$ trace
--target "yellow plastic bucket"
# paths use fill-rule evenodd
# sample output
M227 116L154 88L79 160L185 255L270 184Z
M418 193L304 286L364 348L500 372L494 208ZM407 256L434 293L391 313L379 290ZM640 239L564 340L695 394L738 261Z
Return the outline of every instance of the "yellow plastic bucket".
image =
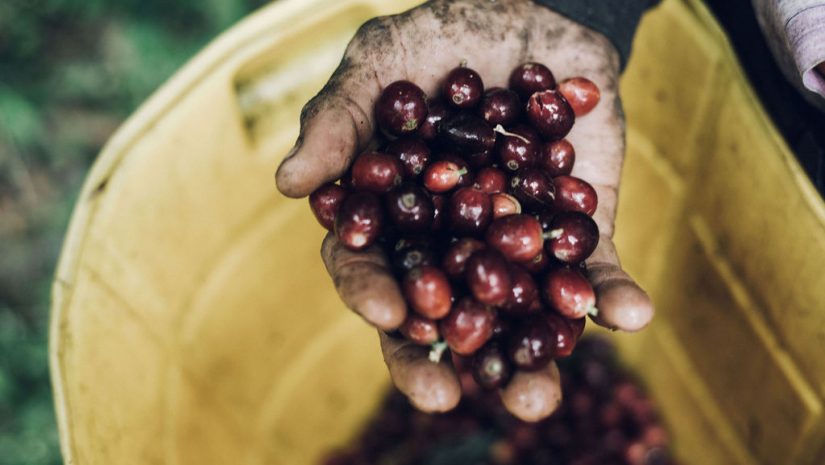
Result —
M80 465L179 464L313 464L327 448L344 443L375 407L388 383L374 331L341 306L317 256L322 234L305 204L277 196L271 174L297 134L298 109L323 85L358 25L369 17L404 10L417 2L366 0L281 0L253 15L214 42L167 83L117 132L96 162L78 200L55 280L51 335L51 364L63 453L67 463ZM675 434L677 454L685 464L825 464L825 365L820 357L825 339L825 207L753 96L720 29L698 1L668 0L644 20L622 88L629 122L629 150L621 199L617 241L628 269L651 291L660 311L651 329L636 335L615 335L627 360L644 376Z

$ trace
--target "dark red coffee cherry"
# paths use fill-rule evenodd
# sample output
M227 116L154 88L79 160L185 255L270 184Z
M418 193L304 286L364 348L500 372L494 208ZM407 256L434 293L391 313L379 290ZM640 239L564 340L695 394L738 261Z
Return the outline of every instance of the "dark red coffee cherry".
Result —
M558 85L558 89L569 103L576 116L582 116L590 112L598 103L600 99L600 92L598 86L590 80L583 77L575 77L563 81Z
M551 339L553 342L553 358L560 358L569 356L572 352L576 343L576 338L572 328L567 319L557 314L552 313L545 313L545 317L547 324L550 329Z
M584 331L586 324L586 318L582 317L577 319L568 319L568 322L571 327L574 336L577 341L580 338Z
M434 214L432 228L433 231L439 231L443 228L444 224L444 220L446 204L446 198L441 195L432 195L431 200L433 204L434 208Z
M509 194L501 192L492 195L491 197L493 209L493 219L495 220L507 216L519 214L522 212L520 203L516 198Z
M535 210L551 208L554 204L555 198L555 187L551 179L544 171L537 168L524 168L518 172L511 178L510 185L510 191L520 202L524 208Z
M488 122L493 126L498 125L508 126L519 118L522 112L522 104L520 99L514 91L507 89L497 87L486 90L479 107L479 114Z
M541 141L537 133L527 126L517 126L509 131L501 132L496 145L497 156L501 167L510 171L515 172L523 168L534 166L538 160L538 151L541 145Z
M422 316L432 319L440 319L447 315L452 305L452 291L447 276L437 267L425 265L414 269L405 275L402 284L404 294L411 307Z
M486 167L477 172L474 183L474 186L481 191L488 194L495 194L506 191L507 187L508 179L506 174L500 169L492 167Z
M475 352L480 348L491 338L495 324L496 317L494 311L488 306L469 297L465 297L459 301L449 314L440 322L439 327L441 334L453 352L462 355L469 355Z
M444 254L442 261L442 268L449 277L456 280L464 278L466 262L475 252L486 248L486 244L479 240L471 238L462 238L450 246Z
M521 264L531 273L536 274L540 273L549 267L550 263L550 259L548 257L546 252L543 249L538 255L529 261Z
M376 193L385 193L401 182L402 178L403 168L398 160L391 155L378 152L366 152L357 157L353 163L351 172L353 189L361 191L368 191Z
M578 263L583 261L592 254L598 244L599 238L599 232L598 227L591 217L581 212L564 212L556 214L550 225L549 237L545 242L545 248L548 254L565 263Z
M526 262L531 260L540 253L544 241L542 228L538 220L533 216L522 214L504 216L492 222L486 232L486 242L492 247L502 253L507 260L514 262Z
M402 335L412 342L421 345L430 345L438 341L440 338L437 322L433 320L414 313L409 313L406 319L399 329Z
M401 275L405 274L415 268L426 265L437 265L437 259L431 248L428 246L417 244L414 244L398 249L392 251L392 263L394 271Z
M458 67L449 72L444 81L442 91L447 102L459 109L469 109L473 108L479 103L484 92L484 87L482 79L476 71L466 67Z
M468 286L476 299L484 304L493 305L501 305L506 301L510 294L512 286L509 267L503 255L497 251L489 248L485 248L474 253L467 261L465 267L465 274Z
M528 101L526 111L528 120L537 131L544 137L551 140L560 139L567 135L573 126L575 120L575 116L572 109L561 93L555 90L546 90L532 95Z
M537 311L541 308L538 288L530 273L519 265L510 264L510 275L512 284L510 294L504 304L500 307L501 311L515 315L521 315Z
M345 198L340 207L335 222L335 232L338 239L348 248L352 250L362 250L373 244L378 238L381 233L384 220L384 215L379 200L374 194L367 192L356 192Z
M394 225L403 233L417 233L429 231L432 225L434 216L434 207L427 192L416 184L408 183L395 188L386 195L385 200L387 214Z
M546 173L552 177L567 175L571 174L575 159L575 150L571 143L566 139L560 139L560 140L549 142L542 145L538 154L538 165L544 169Z
M513 70L509 79L509 87L517 93L524 99L526 99L536 92L552 89L556 87L556 81L551 71L544 65L537 63L524 63Z
M522 320L510 335L508 343L508 354L510 359L519 370L532 371L543 368L553 359L555 351L555 342L545 318L538 315L533 317Z
M428 113L426 95L419 87L408 81L396 81L384 88L375 105L375 114L378 125L386 134L397 136L413 133L423 124Z
M595 293L589 281L577 270L567 267L560 267L549 271L542 281L542 291L547 303L564 317L574 319L582 318L595 310Z
M492 219L492 203L489 195L470 187L465 187L458 190L451 195L448 201L447 210L447 223L452 232L458 235L477 235L486 229Z
M424 186L431 192L436 193L443 193L451 190L457 186L462 177L468 173L467 169L461 167L457 164L453 162L445 160L439 160L430 164L425 171L423 177Z
M467 163L471 168L478 169L488 167L493 164L494 160L494 150L483 150L483 151L465 154L463 156Z
M512 374L512 369L511 364L499 343L495 341L491 341L486 344L474 354L472 364L472 374L475 381L484 389L493 389L500 388L506 385Z
M443 101L435 99L430 99L428 102L428 113L426 118L418 131L418 135L424 140L430 142L435 140L438 135L438 127L442 119L452 114L452 111Z
M409 136L396 139L389 144L386 149L387 153L391 154L398 158L403 168L404 175L409 179L413 179L419 176L423 172L430 160L431 156L430 150L427 145L422 139Z
M334 229L335 218L338 210L345 197L347 196L347 192L344 188L333 183L327 183L315 190L309 197L309 201L311 209L318 222L325 228L330 231Z
M554 206L556 211L578 211L591 216L595 213L597 207L598 199L595 189L587 182L579 178L571 176L558 176L552 180L555 186L556 194Z
M483 119L470 113L459 113L442 119L439 126L439 134L441 139L450 147L462 153L475 153L493 149L495 145L496 136L492 126Z

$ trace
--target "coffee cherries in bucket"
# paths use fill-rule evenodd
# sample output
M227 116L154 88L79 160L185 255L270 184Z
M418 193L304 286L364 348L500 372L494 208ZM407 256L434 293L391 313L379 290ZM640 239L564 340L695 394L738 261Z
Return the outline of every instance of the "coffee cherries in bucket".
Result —
M454 354L472 359L468 365L482 388L503 388L516 370L539 370L555 359L570 355L584 327L584 316L596 314L595 295L582 264L598 245L599 231L592 217L598 205L596 190L584 179L570 175L575 162L575 149L565 136L575 129L576 118L585 117L599 102L599 88L584 76L557 81L550 69L539 63L524 63L511 72L508 87L486 87L481 74L465 65L447 71L437 88L438 95L428 95L412 81L396 81L386 86L376 100L374 111L376 133L367 150L355 158L341 183L326 183L310 196L310 207L321 225L332 232L343 246L355 251L382 247L407 304L408 315L396 334L416 344L432 347L431 360L439 360L446 347Z

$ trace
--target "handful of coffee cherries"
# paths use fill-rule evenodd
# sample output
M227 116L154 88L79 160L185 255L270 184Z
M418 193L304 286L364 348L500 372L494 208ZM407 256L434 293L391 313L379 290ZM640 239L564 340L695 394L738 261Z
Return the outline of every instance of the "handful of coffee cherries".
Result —
M447 348L458 356L472 357L473 376L482 387L491 389L505 386L514 370L538 370L554 359L570 355L585 326L585 316L596 314L594 290L584 275L584 260L596 249L600 231L591 217L597 208L597 192L588 182L570 175L575 159L575 148L565 139L576 119L590 112L599 103L600 91L593 82L580 76L557 83L550 69L539 63L523 63L511 72L508 88L485 89L480 75L462 64L445 76L439 97L428 99L422 89L408 81L395 81L382 90L374 108L378 129L372 149L360 154L339 182L322 185L310 197L310 207L321 225L333 232L344 246L355 251L377 246L385 248L410 310L398 332L410 341L431 347L430 358L436 363Z

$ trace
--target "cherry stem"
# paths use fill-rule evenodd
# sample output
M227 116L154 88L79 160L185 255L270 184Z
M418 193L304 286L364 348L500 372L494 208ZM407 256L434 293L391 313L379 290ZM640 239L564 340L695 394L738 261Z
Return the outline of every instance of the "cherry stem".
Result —
M586 313L592 317L594 317L594 318L598 316L599 312L598 308L594 305L587 309Z
M524 142L526 143L530 143L530 141L526 138L518 134L506 131L501 124L497 124L494 129L494 131L501 134L506 136L515 137L520 139Z
M447 341L439 341L432 344L431 349L429 353L429 360L434 363L439 363L444 353L448 347Z
M547 232L543 234L543 238L546 240L550 240L559 238L564 233L564 229L563 228L559 228Z
M463 167L456 171L459 177L466 175L468 172L467 168L465 168Z

